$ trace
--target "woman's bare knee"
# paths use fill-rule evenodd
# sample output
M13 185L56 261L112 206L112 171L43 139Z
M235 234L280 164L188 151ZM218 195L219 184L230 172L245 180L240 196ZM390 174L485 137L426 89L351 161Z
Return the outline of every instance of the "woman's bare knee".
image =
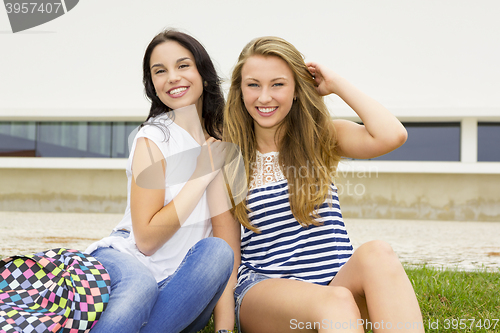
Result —
M358 318L361 316L353 295L349 289L341 286L329 286L325 291L320 302L315 302L317 309L316 309L321 318L317 318L329 320L333 318Z
M396 262L399 263L399 260L396 254L392 248L387 242L380 240L375 240L366 243L360 246L356 251L358 255L365 265L372 266L377 266L383 263L392 263Z
M391 255L395 253L390 245L390 244L385 241L381 240L373 240L363 244L359 247L358 251L368 251L369 253L387 255Z
M397 279L404 275L406 275L397 255L392 248L387 242L379 240L374 240L366 243L360 246L351 259L354 259L358 266L360 273L364 271L364 276L371 280L376 276L383 276L387 280L391 280L391 278Z

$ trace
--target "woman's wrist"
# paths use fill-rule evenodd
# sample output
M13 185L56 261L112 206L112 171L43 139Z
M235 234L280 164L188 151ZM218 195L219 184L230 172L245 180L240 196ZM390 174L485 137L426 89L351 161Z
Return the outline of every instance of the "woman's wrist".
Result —
M331 80L328 82L327 87L329 94L334 94L338 95L342 94L342 90L344 86L348 83L345 78L333 72Z
M225 330L219 330L215 333L235 333L231 330L227 330L223 329Z

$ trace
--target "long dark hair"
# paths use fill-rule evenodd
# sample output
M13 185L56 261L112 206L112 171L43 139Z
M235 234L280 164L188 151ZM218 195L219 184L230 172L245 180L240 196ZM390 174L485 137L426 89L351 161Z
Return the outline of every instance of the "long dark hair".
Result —
M165 105L156 95L151 76L150 63L151 54L156 46L167 41L175 41L188 50L193 54L197 69L202 78L203 82L207 83L203 90L203 105L202 116L204 120L204 126L208 134L217 139L221 139L222 135L223 112L225 103L223 93L220 84L221 80L216 71L212 61L204 47L194 38L184 33L174 30L169 29L160 33L154 37L146 49L143 61L143 81L146 96L151 102L151 106L149 114L146 121L161 114L171 111L172 109Z

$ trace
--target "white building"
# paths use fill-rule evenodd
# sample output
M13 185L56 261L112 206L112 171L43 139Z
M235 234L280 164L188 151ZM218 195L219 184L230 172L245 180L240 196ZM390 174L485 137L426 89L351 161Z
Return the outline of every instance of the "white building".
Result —
M304 1L287 0L242 2L236 1L192 1L187 4L165 0L140 1L104 1L82 1L68 13L46 24L15 34L11 33L7 13L0 10L0 204L0 210L45 211L120 212L125 208L126 198L125 158L127 154L126 137L129 130L147 117L149 106L143 94L141 65L144 50L153 36L165 27L173 27L192 34L204 44L217 65L222 77L227 79L242 47L255 36L274 35L290 40L309 60L322 63L338 72L391 110L408 127L409 139L404 146L379 161L347 161L341 164L338 183L343 210L346 216L395 218L500 221L500 45L499 3L493 0L347 1L334 0ZM357 120L356 114L338 99L329 96L328 101L333 116Z

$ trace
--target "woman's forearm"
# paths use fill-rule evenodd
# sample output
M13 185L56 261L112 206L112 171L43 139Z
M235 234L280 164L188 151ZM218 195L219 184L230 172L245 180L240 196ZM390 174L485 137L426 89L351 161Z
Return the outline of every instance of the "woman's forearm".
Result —
M159 191L157 190L145 190L133 191L131 197L131 207L135 238L138 249L145 255L152 255L179 230L197 205L211 180L210 175L197 178L188 181L173 200L164 206L162 201L162 208L149 217L141 208L152 203L147 200L157 200L141 194L145 191Z
M228 211L212 218L213 233L215 237L221 238L227 242L233 250L234 256L234 261L233 270L225 289L214 310L215 326L215 331L223 329L233 330L235 314L234 291L237 281L237 274L240 263L241 226L233 217L231 213Z
M407 133L404 127L399 120L382 105L378 102L364 93L342 77L339 76L331 85L332 92L334 92L341 98L357 113L364 125L367 131L374 139L383 141L387 143L391 143L398 146L406 140Z

